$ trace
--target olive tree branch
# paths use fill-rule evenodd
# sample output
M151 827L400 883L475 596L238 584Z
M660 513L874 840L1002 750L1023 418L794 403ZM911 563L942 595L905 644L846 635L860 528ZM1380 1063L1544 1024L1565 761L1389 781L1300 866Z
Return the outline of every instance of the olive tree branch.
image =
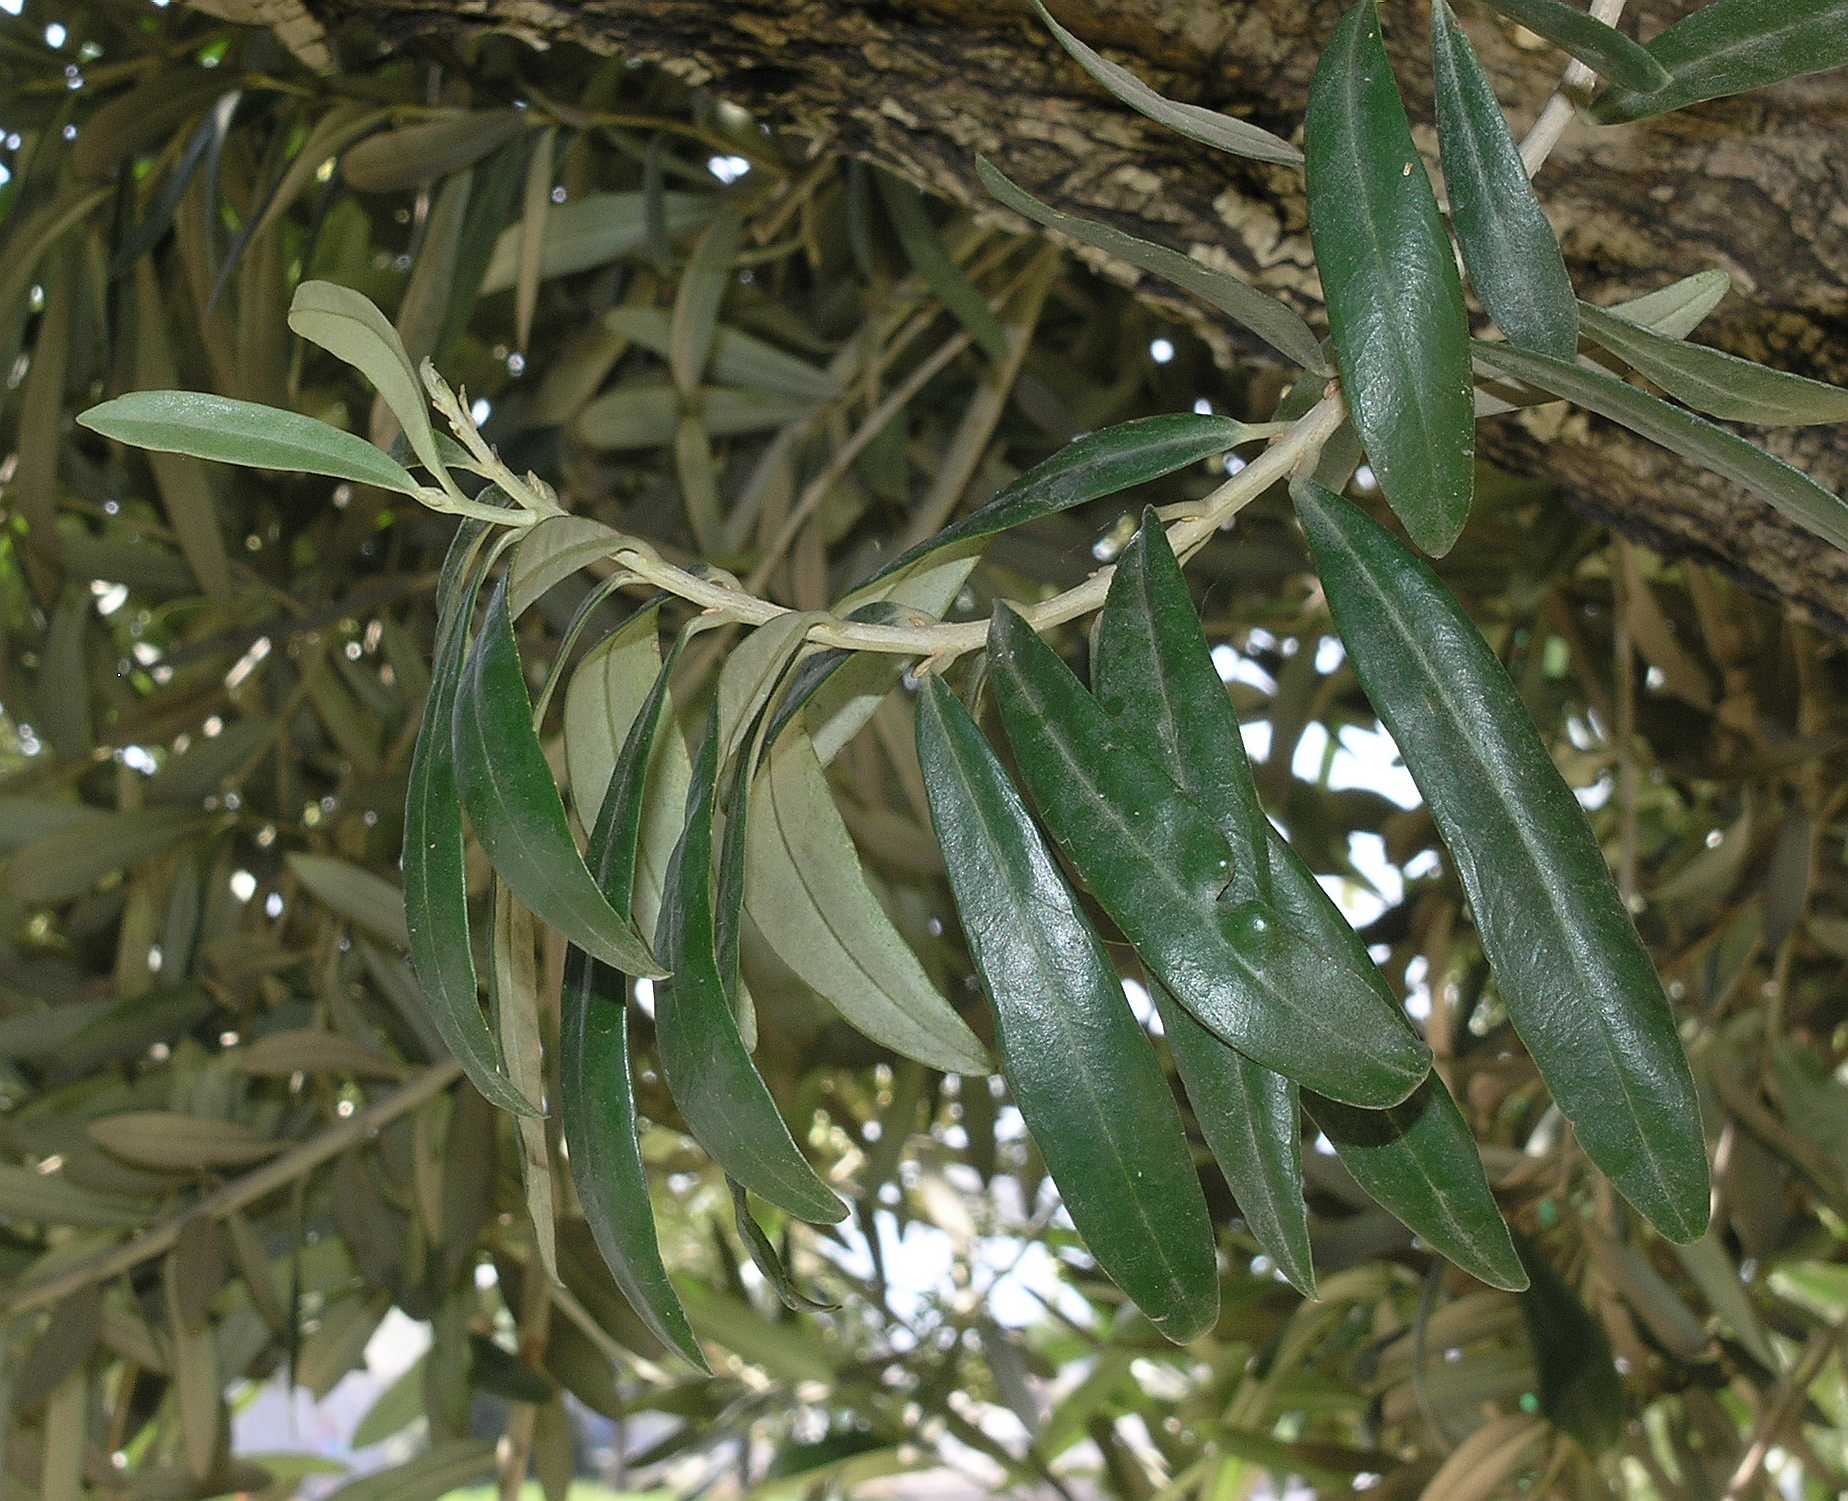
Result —
M1578 109L1596 76L1595 71L1575 58L1565 68L1559 85L1539 114L1520 147L1522 162L1530 178L1537 176ZM1589 13L1597 20L1614 27L1628 0L1594 0Z
M1259 456L1202 500L1164 508L1169 539L1178 556L1188 557L1254 498L1313 458L1345 419L1345 404L1332 388L1314 408L1297 420ZM711 615L736 624L760 626L792 611L757 596L724 576L700 575L668 562L646 544L631 539L615 551L610 561L631 571L639 582L694 603ZM874 625L833 618L819 619L807 632L808 640L822 646L927 658L939 666L986 644L987 622L936 624L921 614L914 624ZM1042 631L1101 609L1114 569L1105 566L1074 587L1038 603L1022 607L1021 613L1035 629Z

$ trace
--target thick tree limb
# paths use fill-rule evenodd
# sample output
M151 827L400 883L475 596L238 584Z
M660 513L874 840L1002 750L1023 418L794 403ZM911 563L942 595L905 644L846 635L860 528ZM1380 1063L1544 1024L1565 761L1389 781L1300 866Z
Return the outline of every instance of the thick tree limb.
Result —
M982 151L1038 196L1236 270L1314 313L1318 300L1300 180L1293 171L1216 157L1116 105L1057 48L1019 0L357 0L306 0L306 9L333 34L355 17L399 44L463 23L511 30L538 42L570 41L649 60L826 149L867 157L959 202L982 203L972 161ZM1848 77L1837 73L1613 131L1572 124L1539 179L1582 296L1609 302L1715 264L1732 273L1736 291L1701 333L1731 351L1840 383L1848 379ZM1552 473L1574 505L1660 551L1709 560L1815 622L1848 631L1848 556L1810 537L1755 500L1594 418L1553 407L1483 425L1484 456L1519 471ZM1298 130L1316 52L1346 0L1058 0L1064 22L1171 94L1246 116L1284 134ZM1484 11L1466 6L1465 21L1521 129L1550 95L1564 58ZM1387 7L1388 39L1415 119L1430 120L1428 34L1410 6ZM1762 435L1769 447L1839 493L1848 479L1848 432L1809 429ZM1264 356L1198 310L1147 286L1144 294L1183 315L1228 355ZM1645 40L1694 7L1695 0L1632 0L1628 25Z

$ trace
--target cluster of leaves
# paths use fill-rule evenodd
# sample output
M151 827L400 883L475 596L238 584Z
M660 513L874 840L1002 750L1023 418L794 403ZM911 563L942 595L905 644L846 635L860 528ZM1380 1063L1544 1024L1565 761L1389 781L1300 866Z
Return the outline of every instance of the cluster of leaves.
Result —
M232 1456L224 1389L276 1369L324 1395L395 1306L431 1324L433 1352L366 1420L370 1439L422 1420L434 1447L350 1494L441 1495L494 1463L468 1422L476 1388L511 1401L514 1461L557 1486L573 1460L561 1392L609 1415L678 1414L649 1461L713 1451L775 1413L797 1441L759 1478L771 1492L962 1461L1014 1485L1053 1481L1084 1442L1114 1489L1214 1493L1264 1469L1462 1497L1531 1471L1540 1486L1606 1484L1586 1455L1623 1442L1657 1494L1696 1493L1765 1423L1798 1442L1803 1398L1840 1402L1806 1322L1834 1307L1829 1233L1789 1202L1741 1204L1768 1156L1833 1205L1840 1168L1797 1117L1841 1118L1827 977L1840 972L1841 918L1812 912L1840 676L1815 642L1785 639L1792 680L1766 679L1711 580L1656 581L1556 518L1557 549L1523 575L1485 538L1462 552L1495 616L1493 647L1428 565L1341 494L1362 452L1414 543L1448 551L1472 506L1474 416L1562 394L1710 465L1839 540L1841 503L1733 435L1575 358L1578 330L1686 403L1744 420L1838 420L1842 395L1684 342L1726 282L1699 276L1613 313L1578 307L1469 44L1438 5L1439 125L1466 267L1507 341L1470 344L1449 246L1365 2L1340 23L1311 97L1305 149L1152 94L1055 25L1059 40L1124 99L1221 147L1305 165L1334 362L1297 313L1170 253L1052 213L985 168L1007 204L1193 289L1308 372L1261 429L1211 415L1134 417L1175 397L1082 374L1147 332L1039 251L934 218L909 189L850 170L788 171L748 123L670 103L613 109L623 69L582 64L570 106L518 51L483 47L474 86L529 108L425 107L414 68L389 64L360 100L286 95L239 128L224 42L193 17L154 26L211 77L179 137L133 136L118 189L39 145L20 185L17 317L36 316L18 426L58 438L19 455L14 615L49 607L32 679L6 691L24 763L6 794L15 951L0 1055L12 1061L11 1308L56 1307L16 1377L18 1474L52 1496L120 1483L147 1495L293 1486L300 1471ZM1256 767L1160 518L1123 512L1133 486L1204 488L1201 466L1262 435L1321 460L1291 491L1346 656L1332 672L1283 511L1242 521L1240 630L1275 670L1269 755ZM1019 612L996 605L967 699L993 698L1011 771L944 680L984 629L932 622L1033 595L1045 562L1011 531L1097 500L1122 520L1085 688ZM1076 1298L1025 1339L947 1288L902 1318L880 1223L927 1214L976 1257L986 1230L1060 1246ZM1619 783L1626 889L1644 860L1700 914L1650 935L1698 1009L1698 1080L1593 832L1547 748L1566 724ZM1291 772L1307 726L1389 728L1424 796L1414 814L1307 788ZM178 383L138 362L171 339L219 395L138 393L85 412L86 428L146 448L165 526L61 419L79 392ZM1383 827L1432 873L1361 933L1323 891L1353 830ZM289 326L376 389L369 444L343 430L339 382L218 312L297 282ZM807 1220L849 1303L820 1331L753 1302L756 1285L802 1311L787 1225ZM1713 1235L1699 1087L1719 1146L1722 1217L1740 1254L1790 1263L1775 1296L1746 1288ZM1215 1159L1241 1219L1232 1242L1320 1301L1300 1304L1250 1260L1219 1268L1223 1190L1195 1170L1189 1127ZM1128 942L1183 1089L1178 1096L1124 997L1125 951L1099 938L1099 910ZM71 148L140 124L161 78L130 73ZM1236 479L1176 509L1186 549L1266 485ZM1590 22L1556 38L1614 75L1666 87ZM620 617L617 590L639 585L701 606L661 654L659 600ZM730 192L675 151L685 141L757 167ZM1420 955L1433 1011L1422 1036L1407 1024L1396 981ZM1723 2L1806 67L1826 42ZM432 581L427 525L391 495L463 519ZM1433 1305L1444 1277L1409 1235L1493 1288ZM1653 60L1712 97L1711 43ZM409 246L353 194L412 193ZM1652 1239L1574 1165L1581 1150L1668 1239ZM1083 1358L1090 1373L1047 1414L1034 1377ZM1595 1273L1610 1316L1597 1321L1548 1258ZM1613 1346L1656 1430L1624 1429ZM404 604L435 584L434 649L423 652ZM48 251L70 243L75 274L24 297ZM433 374L431 354L490 396L491 421ZM989 1035L1030 1142L987 1089ZM1736 805L1743 823L1690 859L1690 833ZM235 503L252 562L233 568L218 518ZM249 466L233 503L192 460ZM1634 770L1643 745L1676 773L1645 796ZM1047 1175L1077 1235L1034 1214ZM801 1396L827 1390L828 1433L803 1428ZM909 347L945 313L958 330L923 359ZM385 880L404 808L403 892ZM1638 701L1644 663L1674 702ZM992 1006L970 1005L964 946ZM164 286L190 314L156 327ZM1305 1108L1332 1155L1303 1150Z

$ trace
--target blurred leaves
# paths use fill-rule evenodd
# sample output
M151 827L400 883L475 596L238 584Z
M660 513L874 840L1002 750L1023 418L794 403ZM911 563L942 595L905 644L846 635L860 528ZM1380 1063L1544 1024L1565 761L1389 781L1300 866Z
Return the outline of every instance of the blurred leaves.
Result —
M1531 480L1479 473L1470 544L1443 565L1612 858L1633 850L1636 922L1677 1004L1716 1164L1712 1236L1676 1252L1601 1188L1522 1048L1432 816L1407 793L1274 494L1188 566L1205 640L1270 809L1423 1028L1496 1205L1562 1285L1511 1296L1454 1271L1371 1201L1333 1111L1303 1133L1303 1204L1322 1296L1307 1304L1276 1278L1181 1095L1174 1099L1219 1249L1218 1320L1185 1354L1162 1343L1075 1237L1012 1099L976 1073L994 1042L932 842L902 660L800 656L766 695L815 689L749 786L738 966L760 1023L752 1067L807 1162L854 1194L846 1222L815 1230L763 1209L749 1246L659 1067L658 992L615 983L592 998L608 1055L628 1060L636 1175L712 1373L673 1361L610 1276L547 1121L520 1128L455 1076L402 948L400 830L429 683L459 673L476 612L437 626L438 578L453 529L354 474L300 477L143 455L75 425L77 411L148 386L263 401L357 440L370 432L371 388L341 359L357 352L400 393L398 465L476 485L426 411L412 356L437 347L509 469L554 478L571 517L531 530L514 557L508 625L529 703L556 666L563 691L527 743L568 787L566 837L589 833L679 607L631 626L634 589L595 601L562 647L615 535L765 579L761 592L800 611L826 608L895 557L942 471L969 474L941 514L970 519L1079 434L1208 403L1185 453L1021 514L986 546L897 570L891 609L966 619L1073 584L1118 553L1145 503L1195 503L1276 399L1270 371L1213 369L1198 346L1074 264L1061 263L1016 376L995 395L989 349L934 353L1007 309L1030 250L945 206L891 195L654 73L575 52L457 36L451 57L384 56L329 84L295 68L272 40L185 8L67 6L55 49L42 12L0 18L0 123L22 136L0 190L0 346L26 363L0 399L0 665L0 1298L12 1391L0 1462L11 1494L294 1495L311 1460L230 1452L226 1386L334 1388L401 1315L434 1343L372 1406L358 1437L405 1445L343 1496L436 1497L494 1475L495 1450L470 1421L510 1400L621 1416L631 1485L850 1489L881 1469L944 1467L961 1490L1229 1497L1293 1473L1330 1490L1376 1473L1383 1494L1470 1496L1490 1481L1597 1495L1577 1445L1611 1442L1595 1474L1635 1495L1715 1493L1761 1424L1773 1424L1816 1497L1847 1467L1838 1366L1788 1385L1848 1305L1844 968L1848 947L1842 652L1706 569L1610 549ZM644 781L635 916L651 935L716 674L704 633L684 649ZM487 1088L501 1051L483 1004L494 896L452 784L432 832L450 841L445 969ZM534 1102L556 1100L563 946L536 942L502 966L538 1030ZM1679 339L1726 288L1711 271L1619 311ZM280 309L313 282L353 286L390 316L375 328L308 299L316 340L286 338ZM839 1312L789 1317L752 1261L767 1252L840 1300ZM19 1299L152 1229L161 1247L135 1266L22 1306ZM550 1153L558 1284L552 1290L520 1173ZM280 1163L292 1176L227 1217L199 1209ZM696 479L720 544L704 553L682 498ZM402 1114L359 1133L358 1114L435 1080ZM1294 359L1322 361L1294 314L1274 324ZM545 1416L532 1471L557 1477L559 1441ZM1076 629L1048 639L1082 667Z

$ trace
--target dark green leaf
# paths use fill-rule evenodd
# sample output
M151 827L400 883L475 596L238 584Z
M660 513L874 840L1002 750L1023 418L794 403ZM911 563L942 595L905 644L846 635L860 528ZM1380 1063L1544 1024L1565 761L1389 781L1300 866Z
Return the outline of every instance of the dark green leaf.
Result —
M413 968L428 1002L432 1023L479 1093L501 1108L525 1114L540 1114L505 1078L499 1043L481 1008L470 940L463 829L457 788L451 724L480 577L473 564L486 524L467 520L459 528L444 563L438 586L439 619L431 684L409 771L402 847L405 912Z
M1040 0L1034 0L1036 10L1059 43L1088 73L1125 104L1190 139L1237 156L1288 165L1301 165L1302 153L1290 143L1260 127L1197 105L1169 99L1153 90L1127 70L1107 60L1058 23Z
M669 872L657 943L673 969L673 980L656 984L655 997L657 1041L668 1084L692 1134L725 1172L763 1198L810 1222L834 1223L849 1212L802 1156L741 1039L721 956L713 890L714 802L718 772L716 724L703 741L688 796L686 823Z
M1094 668L1099 699L1115 717L1157 742L1164 765L1226 832L1241 863L1235 889L1270 899L1295 930L1365 981L1378 997L1380 1019L1404 1027L1404 1015L1361 941L1308 869L1263 817L1241 742L1236 716L1220 683L1166 536L1145 517L1143 531L1120 558L1099 632ZM1441 1079L1433 1074L1405 1101L1384 1111L1358 1110L1312 1095L1307 1105L1357 1182L1433 1247L1494 1286L1519 1286L1524 1281L1468 1130ZM1261 1242L1299 1287L1312 1280L1301 1208L1300 1119L1295 1090L1210 1036L1179 1008L1163 1007L1164 1027L1204 1133ZM1286 1256L1291 1245L1300 1245L1300 1281Z
M1452 854L1509 1015L1590 1157L1664 1234L1684 1242L1703 1233L1708 1217L1708 1175L1697 1096L1662 985L1625 911L1584 813L1550 759L1499 661L1430 569L1357 507L1308 481L1292 488L1335 619L1369 699L1397 743Z
M1298 1086L1284 1076L1256 1064L1209 1032L1157 981L1149 989L1162 1021L1163 1031L1204 1138L1224 1174L1252 1234L1291 1284L1308 1297L1315 1297L1315 1280L1304 1196L1301 1145L1302 1116ZM1370 1117L1378 1112L1356 1111Z
M750 1255L753 1263L785 1307L792 1312L831 1312L839 1309L839 1303L815 1298L801 1291L776 1248L750 1212L747 1189L734 1181L730 1184L736 1228Z
M931 222L922 195L908 183L881 172L874 177L878 191L908 259L936 297L956 316L990 360L1000 365L1008 358L1008 336L988 301L944 249Z
M1215 821L1233 851L1232 893L1240 900L1269 899L1268 826L1245 751L1237 714L1216 670L1181 567L1153 510L1145 510L1140 530L1119 558L1110 585L1095 645L1092 686L1106 712L1139 731L1173 781Z
M1586 304L1582 311L1586 335L1681 401L1721 419L1767 426L1812 425L1848 421L1848 390L1767 367L1715 349L1654 333L1625 316Z
M1758 495L1793 521L1840 548L1848 549L1848 505L1799 471L1739 437L1609 375L1503 344L1475 341L1475 354L1486 364L1608 418Z
M265 469L302 472L350 480L408 494L418 487L409 472L372 444L356 436L294 412L195 391L139 391L91 407L77 418L79 424L117 441L152 450Z
M1234 853L1232 890L1240 899L1269 898L1268 829L1245 754L1236 713L1217 675L1180 567L1153 511L1145 511L1141 530L1117 562L1097 636L1093 673L1097 699L1120 724L1139 733L1172 778L1215 820ZM1197 1121L1256 1239L1294 1286L1312 1298L1314 1282L1301 1163L1301 1110L1295 1083L1253 1062L1211 1034L1156 981L1150 989Z
M1135 419L1081 436L1019 476L971 514L881 565L866 583L884 578L947 546L985 537L1163 477L1197 462L1223 454L1251 437L1247 425L1222 416L1185 413Z
M1652 52L1586 11L1559 0L1484 0L1487 5L1554 44L1614 84L1630 89L1654 90L1668 83L1668 73Z
M989 657L996 696L1020 771L1046 824L1081 877L1154 974L1212 1031L1259 1063L1337 1098L1374 1109L1404 1099L1428 1071L1429 1053L1406 1030L1378 1027L1377 1002L1366 985L1306 943L1259 903L1220 901L1232 876L1231 852L1217 826L1141 750L1129 730L1113 721L1019 616L1001 604L990 626Z
M1340 21L1311 83L1306 126L1309 225L1348 407L1382 492L1418 546L1434 556L1449 551L1466 522L1473 488L1473 400L1466 316L1454 256L1414 142L1384 44L1374 0L1361 0Z
M532 710L509 613L506 577L497 582L454 702L454 725L457 783L462 804L491 863L523 905L593 956L632 975L655 977L664 973L627 915L612 909L589 872L571 834L562 800L532 723Z
M1620 1440L1626 1417L1625 1395L1610 1342L1603 1326L1535 1244L1523 1236L1518 1247L1532 1284L1521 1300L1535 1360L1541 1409L1548 1419L1596 1455Z
M1616 88L1600 97L1591 110L1592 118L1606 125L1642 119L1697 103L1766 87L1786 79L1848 65L1848 0L1716 0L1699 8L1650 42L1647 51L1668 72L1667 84L1647 92Z
M1139 239L1113 227L1069 215L1040 202L1001 173L986 157L977 157L977 172L985 187L1001 203L1031 221L1104 252L1136 268L1169 282L1221 311L1297 365L1318 373L1328 373L1319 340L1294 309L1227 273L1215 270L1170 248Z
M1559 244L1532 187L1507 120L1464 30L1457 25L1445 0L1433 0L1433 44L1437 121L1452 219L1472 283L1491 316L1514 343L1571 360L1577 349L1578 309Z
M1310 1093L1303 1104L1358 1184L1427 1244L1490 1286L1519 1291L1527 1283L1506 1225L1487 1182L1473 1136L1442 1078L1434 1070L1406 1101L1382 1111L1361 1111ZM1269 831L1270 869L1276 905L1297 930L1367 979L1396 1025L1409 1025L1386 979L1373 964L1365 944L1302 859L1274 830Z
M1212 1231L1171 1094L1146 1039L1129 1011L1118 975L1003 769L962 706L938 678L924 682L917 717L917 745L932 815L972 958L994 1008L1004 1074L1078 1230L1102 1267L1169 1339L1186 1344L1217 1321L1218 1291Z

